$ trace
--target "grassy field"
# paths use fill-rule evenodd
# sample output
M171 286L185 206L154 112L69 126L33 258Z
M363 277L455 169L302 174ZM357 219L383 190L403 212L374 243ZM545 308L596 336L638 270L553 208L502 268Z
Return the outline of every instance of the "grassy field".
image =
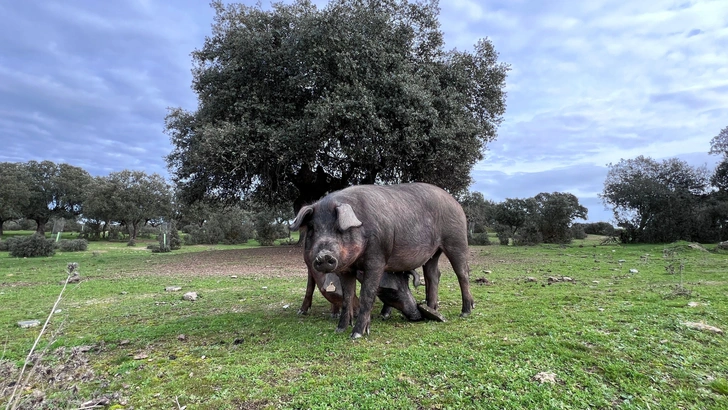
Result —
M121 243L95 242L83 253L60 253L48 258L17 259L0 252L0 404L5 408L19 371L41 327L21 329L16 322L33 319L45 321L61 289L67 263L78 262L82 281L68 286L33 359L29 378L20 389L22 408L75 408L79 407L197 409L333 408L409 409L454 408L520 409L583 408L687 409L728 408L728 346L725 335L708 329L693 329L691 323L703 323L728 331L728 253L716 253L685 243L660 245L596 246L601 238L590 238L565 246L509 247L497 245L471 248L471 283L476 305L472 316L459 319L460 295L454 273L444 261L439 308L449 321L409 323L397 315L387 321L374 318L370 337L352 342L346 334L336 334L327 303L317 291L310 315L297 316L306 283L306 273L299 247L196 246L165 254L152 254L140 240L134 248ZM198 301L182 301L183 292L197 291ZM424 299L424 288L414 290L417 300ZM181 286L180 292L165 292L167 286Z

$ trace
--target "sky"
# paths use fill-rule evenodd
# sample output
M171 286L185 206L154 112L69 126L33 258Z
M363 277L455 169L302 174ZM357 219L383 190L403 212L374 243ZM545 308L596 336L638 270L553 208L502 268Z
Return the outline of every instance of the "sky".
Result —
M480 38L490 38L499 54L499 60L512 66L506 82L507 109L496 140L488 145L484 160L474 166L472 189L495 201L536 196L539 192L571 192L589 209L589 222L612 221L612 212L598 199L610 164L643 155L658 159L677 157L693 165L713 169L719 158L708 154L711 139L728 125L728 8L723 0L687 1L640 1L594 0L586 2L526 0L441 0L440 22L447 48L469 51ZM191 51L199 49L210 32L214 14L207 1L120 0L109 3L95 0L37 1L0 2L0 162L50 161L78 166L97 176L128 169L169 176L164 157L173 150L168 136L162 132L168 107L197 108L197 99L191 88ZM261 1L265 9L271 2Z

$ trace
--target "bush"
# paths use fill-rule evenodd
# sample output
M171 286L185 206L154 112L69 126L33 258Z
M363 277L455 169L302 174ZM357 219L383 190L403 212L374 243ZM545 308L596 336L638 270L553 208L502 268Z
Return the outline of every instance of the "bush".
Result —
M84 239L76 239L70 240L64 239L55 243L56 248L63 252L73 252L86 251L88 246L88 241Z
M17 221L5 221L3 224L3 229L6 231L16 231L21 230L21 227Z
M250 219L250 215L238 208L233 208L217 212L212 214L202 227L195 225L187 225L183 228L183 232L187 233L184 243L187 245L206 244L214 245L219 243L232 244L244 244L254 236L254 228Z
M543 236L536 225L532 223L528 223L520 229L514 237L514 245L521 246L531 246L539 244L543 242Z
M10 250L9 249L8 244L9 240L5 240L4 242L0 237L0 251L6 252Z
M498 224L495 228L497 237L498 237L500 245L504 245L505 246L509 245L510 233L510 229L507 225Z
M29 236L15 237L6 241L9 242L8 246L11 256L16 257L42 257L51 256L55 254L54 242L41 235L35 234Z
M491 242L489 238L487 233L474 233L473 235L469 235L468 238L468 244L470 245L483 246L491 245Z
M584 224L576 223L572 225L571 230L571 234L572 238L579 240L586 239L587 235L587 234L584 228Z
M287 236L287 234L281 225L275 223L275 213L264 211L255 214L254 221L256 237L261 246L272 246L275 240Z

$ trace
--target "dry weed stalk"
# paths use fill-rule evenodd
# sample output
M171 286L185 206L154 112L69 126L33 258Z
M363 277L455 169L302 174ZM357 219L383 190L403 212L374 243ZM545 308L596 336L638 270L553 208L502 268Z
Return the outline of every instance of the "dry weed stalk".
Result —
M26 358L15 385L7 403L6 410L16 409L21 396L14 397L19 387L24 387L29 380L30 371L24 382L23 379L23 375L27 367L40 340L45 332L47 327L61 300L64 292L74 272L78 267L78 264L74 262L67 265L67 277L59 294L47 318Z

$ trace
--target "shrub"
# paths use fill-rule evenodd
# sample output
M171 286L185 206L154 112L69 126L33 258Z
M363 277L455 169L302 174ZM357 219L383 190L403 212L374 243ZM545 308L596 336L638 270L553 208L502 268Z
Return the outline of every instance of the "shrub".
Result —
M10 241L8 240L3 241L0 237L0 251L7 252L5 251L9 251L8 243Z
M11 257L40 257L51 256L55 254L54 242L41 235L35 234L29 236L17 237L8 240L9 244L8 245Z
M491 242L489 238L487 233L474 233L473 235L469 235L468 240L468 244L470 245L483 246L491 245Z
M571 230L571 234L572 238L579 240L586 239L587 235L586 230L585 232L584 224L578 223L576 223L572 225Z
M14 231L21 230L21 227L17 221L5 221L3 225L3 229L7 231Z
M243 244L253 237L254 231L253 223L250 220L250 215L238 208L233 208L217 212L212 214L202 227L195 225L188 225L183 228L184 233L186 230L185 245L208 244L214 245L219 243L232 244Z
M254 222L256 234L256 238L261 246L270 246L274 244L274 241L280 237L281 231L278 226L274 222L275 217L273 213L263 211L265 212L259 212L255 215Z
M65 252L73 252L86 251L88 246L88 241L84 239L76 239L70 240L64 239L54 244L60 251Z
M530 246L539 244L543 242L543 236L536 225L532 223L528 223L522 227L514 237L514 245L521 246Z

